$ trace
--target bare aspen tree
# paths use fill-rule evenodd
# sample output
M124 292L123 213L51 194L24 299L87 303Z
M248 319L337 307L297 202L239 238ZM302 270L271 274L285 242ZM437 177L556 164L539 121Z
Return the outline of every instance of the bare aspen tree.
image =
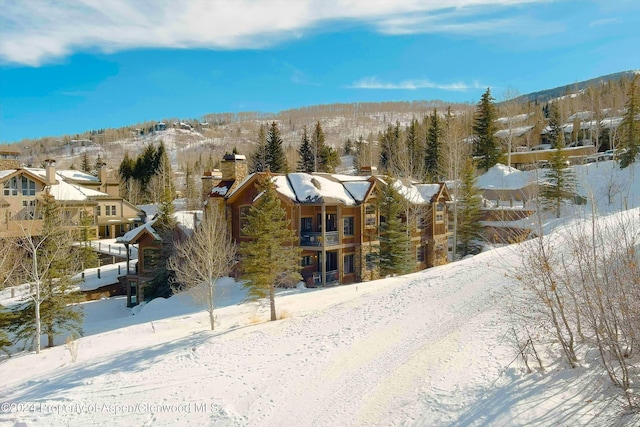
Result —
M209 315L210 327L214 331L215 321L214 311L216 307L217 291L216 281L220 278L228 275L233 267L235 260L236 249L228 233L227 225L223 215L216 208L208 212L206 219L193 231L191 236L175 245L175 253L168 262L168 269L175 273L176 281L173 287L174 291L180 292L188 290L195 302L205 307Z

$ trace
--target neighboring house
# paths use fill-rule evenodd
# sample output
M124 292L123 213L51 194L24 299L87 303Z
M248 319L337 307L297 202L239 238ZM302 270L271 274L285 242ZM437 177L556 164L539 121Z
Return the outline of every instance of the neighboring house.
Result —
M0 237L18 237L28 233L36 236L42 228L42 220L39 210L39 205L45 192L50 193L60 205L66 220L71 227L78 227L83 217L87 216L91 218L89 229L90 238L107 237L116 237L145 221L145 213L134 205L114 194L114 188L104 180L105 172L101 170L102 182L99 178L74 170L56 171L55 161L48 161L45 168L20 168L0 170L0 225ZM109 193L100 191L106 189Z
M257 184L268 177L272 178L291 227L296 233L301 251L301 274L308 285L323 286L340 283L350 283L379 278L374 256L379 248L379 227L381 219L379 212L378 188L386 183L376 175L358 176L318 173L310 174L304 173L276 174L258 173L247 175L246 157L238 155L224 156L220 173L206 174L203 178L203 188L210 189L205 203L209 209L218 209L225 214L232 238L239 243L250 239L242 233L250 208L259 196ZM415 270L445 263L447 258L447 203L450 197L444 184L403 184L398 181L394 184L407 201L411 239L415 256Z
M133 263L127 258L126 272L123 278L125 284L127 299L127 306L132 307L145 300L145 285L155 276L161 256L162 246L162 239L160 235L154 228L155 219L129 231L116 239L116 243L124 243L127 253L130 253L130 247L136 247L138 256L137 262ZM178 211L173 216L177 222L178 227L182 235L188 235L193 232L197 225L202 219L202 211Z

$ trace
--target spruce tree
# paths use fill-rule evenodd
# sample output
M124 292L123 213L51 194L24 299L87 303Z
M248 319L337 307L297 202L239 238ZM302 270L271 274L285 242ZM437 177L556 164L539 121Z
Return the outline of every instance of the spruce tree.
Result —
M379 261L380 272L382 276L393 274L404 274L410 271L412 258L409 253L410 243L406 226L401 219L400 214L403 210L403 202L402 197L392 184L396 181L392 178L386 179L386 185L382 186L380 202L380 214L385 220L380 222L380 238Z
M401 134L399 121L397 121L395 127L389 124L385 132L381 134L379 138L380 146L380 153L379 164L381 171L394 174L397 172L394 162L394 158L397 154L400 147Z
M566 156L560 149L556 149L550 159L550 167L546 172L544 179L540 186L540 196L543 206L548 209L554 209L556 218L560 218L561 214L561 206L563 200L572 200L575 196L576 179L572 168L568 167Z
M491 95L490 89L488 88L477 105L474 115L473 130L475 138L474 149L474 156L480 157L478 164L479 168L487 170L495 165L498 161L501 151L499 143L494 135L497 130L495 123L497 116L496 108L493 102L494 98Z
M300 147L298 151L299 158L297 170L299 172L304 172L309 173L314 172L315 157L312 148L308 135L306 124L303 128L303 133L301 139L301 143Z
M481 194L476 184L477 180L475 168L472 159L467 159L461 177L461 184L458 190L457 226L457 253L464 257L469 254L473 254L478 252L480 246L475 242L480 239L482 231L481 218Z
M427 179L433 182L438 181L440 173L441 149L444 130L435 108L430 116L429 121L429 125L427 133L427 143L425 153L425 170Z
M266 155L266 164L272 173L286 173L288 169L287 161L282 147L283 143L278 125L274 120L270 127L266 137L267 146Z
M84 151L81 164L81 171L86 173L90 173L91 172L91 168L87 152L85 151Z
M262 172L267 171L267 163L266 159L267 155L267 151L266 128L264 124L261 124L259 129L258 136L258 142L256 147L249 157L249 173Z
M240 248L242 277L245 281L242 286L247 289L249 298L255 300L269 298L271 321L277 320L275 305L275 288L280 285L300 280L299 267L301 250L297 244L296 232L289 228L291 221L287 219L286 212L282 207L270 175L269 174L259 188L260 196L249 211L248 222L242 232L252 240L245 242L241 242Z
M413 118L407 127L405 140L407 160L408 160L408 172L410 178L421 179L423 174L422 171L423 169L420 160L423 156L424 147L421 143L420 133L420 126L417 119Z
M640 153L640 126L636 119L640 114L640 92L637 86L639 79L638 74L636 74L629 87L627 94L628 98L625 106L626 108L622 123L620 124L621 146L627 150L620 155L620 167L625 168L636 161L636 159Z
M553 148L563 148L565 145L563 123L564 121L561 114L559 103L556 101L552 102L547 110L548 112L549 139L551 142Z
M16 313L7 309L0 305L0 351L5 353L8 355L10 354L8 349L12 344L9 335L10 326L16 322Z

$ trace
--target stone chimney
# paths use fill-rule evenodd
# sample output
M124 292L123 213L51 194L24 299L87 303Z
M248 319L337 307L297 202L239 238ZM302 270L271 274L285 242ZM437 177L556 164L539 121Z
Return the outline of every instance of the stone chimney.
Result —
M211 191L216 185L222 181L222 172L217 169L212 170L214 171L204 172L201 178L202 197L202 201L206 201Z
M98 177L103 187L106 188L107 181L108 177L108 173L106 165L106 163L102 162L96 164L97 169Z
M56 172L55 167L56 161L53 159L47 159L43 161L45 168L45 177L46 185L52 185L56 184Z
M248 176L248 164L245 156L237 154L226 154L223 158L221 165L222 179L224 181L241 181Z

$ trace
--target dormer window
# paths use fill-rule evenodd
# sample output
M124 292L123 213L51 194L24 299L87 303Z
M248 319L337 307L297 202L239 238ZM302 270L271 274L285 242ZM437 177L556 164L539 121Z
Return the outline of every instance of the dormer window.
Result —
M22 195L25 196L35 196L36 190L36 182L30 179L25 176L21 176L21 185Z

